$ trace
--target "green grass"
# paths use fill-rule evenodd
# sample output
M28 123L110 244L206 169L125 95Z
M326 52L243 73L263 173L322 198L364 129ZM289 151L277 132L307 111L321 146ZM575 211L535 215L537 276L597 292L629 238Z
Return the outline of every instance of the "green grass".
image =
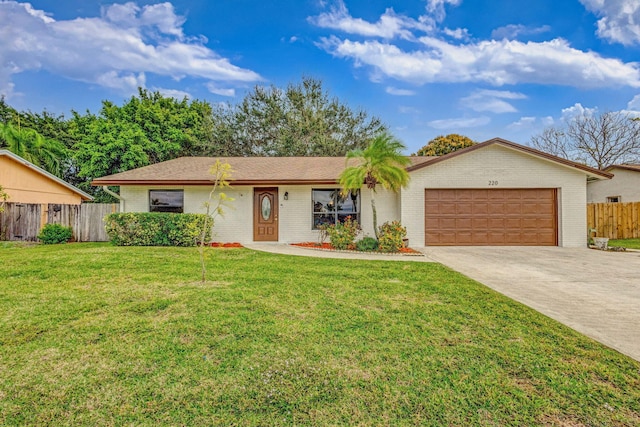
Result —
M610 239L608 243L609 246L622 247L630 249L639 249L640 251L640 239Z
M512 425L605 426L640 425L640 364L579 334L440 265L426 263L341 260L288 257L240 249L208 250L209 283L199 283L198 255L194 248L129 248L94 243L28 247L0 246L0 425L426 425Z

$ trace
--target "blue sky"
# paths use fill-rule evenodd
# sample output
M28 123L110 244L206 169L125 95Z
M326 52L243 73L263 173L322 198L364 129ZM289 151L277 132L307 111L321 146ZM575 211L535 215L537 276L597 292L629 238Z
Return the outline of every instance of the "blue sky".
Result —
M525 144L546 126L559 124L575 115L619 110L640 115L640 23L640 0L539 0L527 2L508 0L231 0L153 2L149 1L121 2L78 0L29 2L0 1L0 92L14 108L69 114L71 109L97 111L103 98L120 104L141 86L180 98L185 95L213 103L238 101L256 85L285 86L306 76L321 79L328 91L355 109L361 108L381 118L412 153L438 134L460 133L480 142L496 136Z

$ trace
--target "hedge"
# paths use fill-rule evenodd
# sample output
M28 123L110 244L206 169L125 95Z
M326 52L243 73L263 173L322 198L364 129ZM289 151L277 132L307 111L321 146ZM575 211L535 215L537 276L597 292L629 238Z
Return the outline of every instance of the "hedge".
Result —
M194 246L199 242L202 231L203 221L208 221L211 225L207 230L205 242L211 240L211 227L214 221L204 214L166 213L114 213L105 216L105 227L111 242L118 246Z

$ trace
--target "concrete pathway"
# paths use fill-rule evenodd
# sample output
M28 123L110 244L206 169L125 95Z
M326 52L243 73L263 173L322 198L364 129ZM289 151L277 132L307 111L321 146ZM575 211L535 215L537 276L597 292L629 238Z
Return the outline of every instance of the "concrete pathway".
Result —
M596 340L640 361L640 252L605 252L582 248L532 247L436 247L418 248L427 256L406 256L333 252L308 249L281 244L267 244L244 245L250 249L290 255L330 258L424 262L439 262Z
M522 303L604 344L640 361L640 252L605 252L584 248L532 247L429 247L422 250L428 257L470 277L513 299Z
M289 255L323 258L345 259L366 260L406 261L429 262L437 262L427 257L420 255L416 256L400 255L392 255L365 253L347 252L339 252L293 246L287 244L277 243L255 243L243 245L247 248L254 250Z

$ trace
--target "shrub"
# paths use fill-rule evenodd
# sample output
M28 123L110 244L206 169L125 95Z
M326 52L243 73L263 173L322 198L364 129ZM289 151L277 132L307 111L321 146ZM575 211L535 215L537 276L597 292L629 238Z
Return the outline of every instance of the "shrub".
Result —
M380 251L385 252L396 252L403 247L403 240L406 236L406 228L398 221L394 221L390 222L386 222L381 226L379 228L379 238L378 242Z
M345 220L345 221L337 224L333 224L327 227L326 230L332 246L336 249L340 250L349 249L355 249L355 239L361 230L360 226L357 221L353 220L349 215Z
M359 251L374 251L378 249L378 242L375 238L367 236L356 242L356 249Z
M54 244L65 243L72 239L73 233L72 227L68 227L57 224L46 224L41 230L37 237L44 244Z
M105 216L105 225L107 233L112 243L119 246L195 246L199 240L204 220L211 224L207 229L206 241L211 240L211 228L213 224L212 219L203 214L149 213L115 213Z

